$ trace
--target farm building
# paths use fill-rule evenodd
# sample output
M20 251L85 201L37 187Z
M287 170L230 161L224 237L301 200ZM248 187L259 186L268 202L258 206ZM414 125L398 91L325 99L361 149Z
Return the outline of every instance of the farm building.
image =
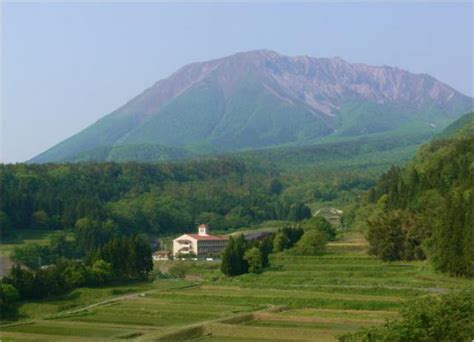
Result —
M163 260L169 260L170 254L171 254L170 251L158 251L154 253L153 253L152 257L154 261Z
M198 234L185 234L173 240L173 254L175 257L180 255L193 254L199 257L210 257L218 255L226 246L228 242L228 238L223 236L209 235L208 232L208 228L205 224L201 224L198 228Z

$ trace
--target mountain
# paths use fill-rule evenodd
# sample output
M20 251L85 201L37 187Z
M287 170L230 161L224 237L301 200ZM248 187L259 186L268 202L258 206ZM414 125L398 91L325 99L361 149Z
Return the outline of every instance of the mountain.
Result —
M472 107L473 100L427 74L415 74L393 67L350 63L338 58L288 57L266 49L239 53L219 59L187 65L165 79L161 80L117 110L31 160L39 163L95 159L110 160L123 159L119 153L111 154L104 153L115 148L127 151L128 159L134 159L134 150L144 159L149 158L141 150L144 146L158 146L153 151L166 150L165 158L170 155L169 148L181 150L178 154L226 152L286 145L306 145L326 139L350 138L382 133L395 134L408 131L417 134L444 127Z
M436 139L443 139L450 138L456 135L466 135L473 134L474 130L474 112L470 112L465 114L445 128L441 133L436 136Z

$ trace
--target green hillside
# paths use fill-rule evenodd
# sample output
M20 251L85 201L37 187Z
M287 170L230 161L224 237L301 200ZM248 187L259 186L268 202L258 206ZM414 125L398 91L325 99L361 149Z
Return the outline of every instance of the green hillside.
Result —
M393 167L381 177L375 187L371 189L367 196L367 204L358 211L366 222L368 239L370 243L370 252L385 260L399 260L430 259L439 270L456 275L472 276L473 264L472 257L474 253L472 241L472 202L473 156L474 136L472 132L472 112L454 124L440 135L447 139L437 139L423 146L412 161L403 168Z
M120 145L108 147L99 147L92 150L88 150L80 153L73 159L70 161L79 162L104 162L108 161L125 162L131 161L140 162L155 162L171 160L178 160L192 158L194 154L184 149L176 147L159 145L145 144L137 144L133 145Z
M474 112L471 112L464 115L452 123L443 130L440 134L435 137L441 139L450 138L456 135L463 134L472 134L474 129Z
M376 134L360 137L328 138L324 142L301 146L289 146L241 152L232 155L250 162L258 162L267 163L281 169L296 169L312 166L327 169L384 169L393 164L403 164L411 159L420 145L430 139L434 134L433 129L427 129L422 133L414 134L409 131L401 131L390 134Z

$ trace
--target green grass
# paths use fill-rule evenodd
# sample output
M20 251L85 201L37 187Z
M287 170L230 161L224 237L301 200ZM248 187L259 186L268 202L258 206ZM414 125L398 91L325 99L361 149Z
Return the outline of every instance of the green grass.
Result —
M48 335L76 336L91 337L107 337L124 335L132 332L133 331L116 327L103 327L96 325L79 324L77 323L73 325L69 324L65 324L62 322L53 322L47 321L45 322L41 322L14 326L2 328L3 331L8 332L13 332Z
M131 301L126 301L105 306L85 312L69 315L59 319L68 321L95 322L127 325L144 326L165 327L180 326L197 322L222 318L232 313L249 310L245 307L240 307L229 305L210 305L201 303L195 304L182 303L157 299L162 297L159 291L156 295L151 295Z
M136 326L151 326L166 327L187 324L217 318L218 316L207 314L180 312L143 312L131 311L127 312L116 310L101 309L99 310L90 312L86 315L76 315L63 319L68 321L77 322L104 323L118 324L127 326L129 325Z
M331 243L326 254L314 257L298 257L289 252L271 255L272 266L262 274L256 275L249 274L232 278L221 276L218 263L188 261L190 273L199 276L202 280L191 287L191 282L161 279L153 283L132 284L105 288L75 290L67 296L50 300L24 304L20 310L26 323L31 318L33 324L4 327L0 335L1 340L59 340L64 339L81 341L98 339L113 340L133 340L138 338L147 341L173 336L178 340L197 337L196 341L259 342L280 341L336 341L338 335L364 327L382 324L385 319L396 318L399 309L405 301L422 296L427 296L473 285L471 281L435 273L427 262L403 262L385 263L365 253L366 243L360 234L348 233L341 240ZM84 310L77 310L90 304L116 298L121 299ZM165 269L172 265L173 261L158 264ZM146 294L123 297L128 293Z
M118 285L101 288L82 288L76 289L66 295L60 296L50 299L24 303L19 310L20 317L28 318L28 319L44 317L47 315L54 315L67 310L71 310L79 308L122 295L128 294L139 293L151 290L157 290L162 288L171 287L188 284L187 282L181 281L173 281L162 281L158 283L135 283Z
M300 309L286 310L278 313L274 316L289 317L295 316L301 318L307 317L311 319L312 318L329 318L360 320L382 320L388 318L395 318L398 314L397 312L389 311L374 311L352 310L339 310L317 309L313 309L303 308L305 309Z
M265 327L277 327L292 328L299 329L297 328L318 329L334 330L343 331L350 331L358 328L362 325L359 323L355 323L351 324L347 322L335 323L304 322L285 321L277 320L256 320L251 322L245 323L245 325Z
M323 329L303 328L299 327L295 328L289 327L267 327L243 325L219 324L213 324L209 326L208 331L212 334L219 337L223 336L236 338L236 337L248 339L286 341L334 341L333 331L329 329Z
M173 293L165 294L159 298L164 298L178 302L184 302L198 304L203 302L214 304L230 303L234 305L251 306L258 308L267 305L288 306L294 308L300 308L304 307L315 308L325 307L323 308L354 309L367 310L371 309L376 310L394 310L399 307L399 303L395 300L385 300L381 299L367 300L362 298L356 299L346 296L342 296L338 298L327 298L326 294L320 295L315 294L307 297L299 295L298 291L289 291L278 295L256 295L247 293L240 295L223 295L218 293L205 295L197 294L184 294Z
M0 256L9 256L13 249L24 244L33 243L44 245L48 244L49 239L52 235L61 233L61 231L42 230L26 229L22 229L20 230L16 230L14 236L8 237L3 240L0 245Z
M267 342L274 341L274 339L254 338L241 338L237 337L221 336L206 336L204 337L196 340L196 341L203 342ZM282 342L289 342L293 340L282 340L280 339L277 341Z

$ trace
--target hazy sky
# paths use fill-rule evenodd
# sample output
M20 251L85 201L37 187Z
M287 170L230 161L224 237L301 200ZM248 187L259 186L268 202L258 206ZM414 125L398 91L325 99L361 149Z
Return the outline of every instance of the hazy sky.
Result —
M333 4L329 3L273 4L268 3L208 4L123 3L3 3L2 115L2 160L6 162L23 162L77 132L118 107L154 83L187 63L214 58L240 51L266 48L290 55L309 55L317 57L329 57L338 56L351 62L397 66L416 73L428 73L466 94L473 94L472 74L473 42L473 3L395 3L390 4L374 3Z

